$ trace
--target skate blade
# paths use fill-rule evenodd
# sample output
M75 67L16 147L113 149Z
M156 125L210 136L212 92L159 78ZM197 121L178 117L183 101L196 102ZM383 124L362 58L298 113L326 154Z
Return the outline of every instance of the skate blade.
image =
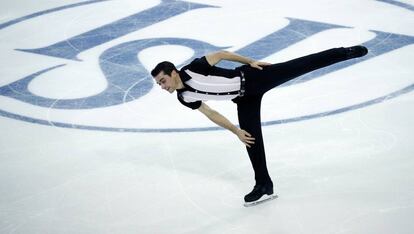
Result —
M271 195L266 195L262 196L259 200L252 202L247 202L243 205L246 207L256 206L257 205L274 199L278 197L277 195L273 194Z

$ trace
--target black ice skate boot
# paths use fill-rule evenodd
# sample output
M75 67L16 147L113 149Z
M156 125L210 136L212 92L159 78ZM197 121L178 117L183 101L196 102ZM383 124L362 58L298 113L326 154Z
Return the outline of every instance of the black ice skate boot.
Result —
M368 53L368 49L364 46L360 45L356 46L344 48L346 49L346 55L348 59L356 58L364 56Z
M254 186L253 190L248 194L244 197L245 202L244 206L248 207L251 206L267 201L268 201L278 197L277 196L273 194L273 184L269 184L260 185L260 184Z

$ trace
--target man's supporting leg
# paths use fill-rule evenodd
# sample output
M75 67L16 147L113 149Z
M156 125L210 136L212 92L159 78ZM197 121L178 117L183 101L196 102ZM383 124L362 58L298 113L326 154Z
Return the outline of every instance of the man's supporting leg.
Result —
M246 148L248 152L249 157L253 167L255 175L256 184L255 188L260 187L264 189L264 193L273 193L273 184L270 177L268 173L266 162L264 145L261 126L260 109L262 96L251 96L247 97L244 97L243 100L239 101L237 105L240 128L250 133L255 139L255 143ZM248 194L245 198L245 201L256 200L262 196L261 195L256 199L254 195L251 199Z

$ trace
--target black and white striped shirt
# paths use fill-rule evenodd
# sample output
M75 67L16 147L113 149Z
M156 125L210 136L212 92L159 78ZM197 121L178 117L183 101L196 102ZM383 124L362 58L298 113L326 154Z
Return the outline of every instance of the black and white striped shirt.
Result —
M189 64L185 66L180 70L179 74L184 85L184 89L177 90L177 98L182 104L192 109L198 109L201 105L202 101L213 100L231 100L238 97L241 86L241 79L240 72L236 70L220 68L221 67L212 66L208 63L205 57L201 57L194 60Z

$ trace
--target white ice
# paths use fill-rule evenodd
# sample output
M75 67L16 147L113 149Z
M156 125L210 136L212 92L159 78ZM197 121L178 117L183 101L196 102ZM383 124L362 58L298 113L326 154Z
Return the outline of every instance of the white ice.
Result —
M52 122L118 128L182 128L215 127L202 114L182 107L175 97L155 86L149 93L136 101L106 108L70 110L35 106L0 94L0 111L49 121L50 125L41 125L0 115L0 234L64 233L175 234L182 233L213 234L226 233L249 234L253 233L316 234L365 234L414 233L414 140L414 94L410 92L367 106L342 113L302 121L263 126L268 166L279 198L248 209L243 206L243 196L251 190L254 184L253 172L245 149L236 136L226 130L175 133L116 132L56 127ZM107 84L99 67L98 56L107 49L127 41L158 37L176 37L197 39L235 51L288 25L287 17L347 26L347 29L336 29L313 36L264 59L270 62L280 62L331 47L351 45L366 42L374 37L374 30L414 36L414 13L408 9L380 1L369 0L315 1L298 0L220 1L215 0L191 1L221 7L194 10L100 45L80 54L81 62L21 52L13 49L44 47L157 5L158 1L113 0L55 12L24 21L0 30L0 88L44 68L67 63L64 68L40 76L29 85L30 91L39 96L60 99L83 97L101 92ZM286 119L323 112L356 104L393 92L414 83L414 46L410 45L308 82L273 90L263 100L262 121ZM19 0L0 2L0 24L36 12L78 2L79 1ZM156 62L169 59L180 63L194 53L187 48L167 45L148 49L137 55L149 70ZM218 110L237 125L236 107L233 103L211 102L210 106ZM414 6L414 0L399 1Z

